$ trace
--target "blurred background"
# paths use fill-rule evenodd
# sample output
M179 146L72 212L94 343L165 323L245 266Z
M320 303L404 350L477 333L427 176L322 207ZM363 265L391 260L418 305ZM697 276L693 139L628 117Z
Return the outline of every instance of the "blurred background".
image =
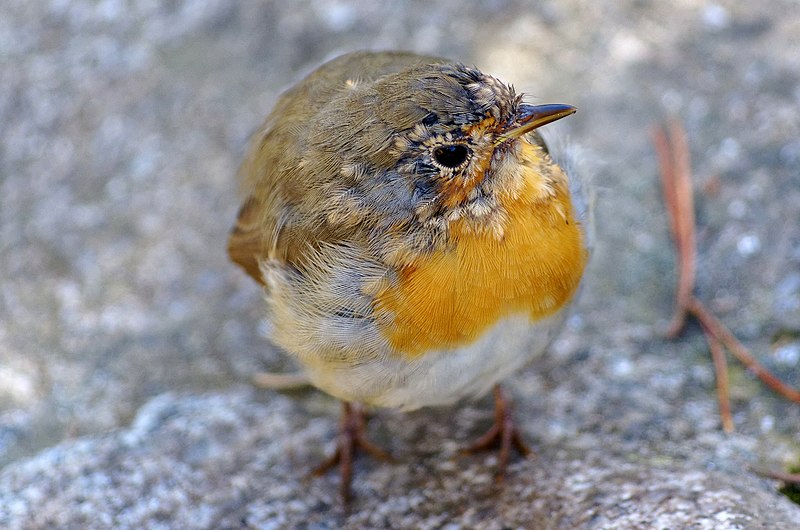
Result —
M721 438L712 367L701 333L694 327L678 342L665 342L661 333L673 307L674 261L650 138L651 127L668 115L680 118L688 131L695 177L699 256L698 293L757 355L787 381L800 384L800 16L796 0L770 0L765 2L612 0L342 2L334 0L281 2L70 0L6 0L0 14L0 467L66 439L108 431L128 424L145 401L164 392L224 391L261 370L291 370L291 364L261 337L263 306L257 286L226 260L225 239L238 207L236 170L248 140L281 92L326 59L357 49L402 49L445 56L475 65L526 92L531 101L570 103L580 112L552 127L584 147L597 190L597 248L575 315L547 358L521 376L518 393L535 395L531 416L549 414L537 443L562 443L577 432L612 433L633 443L707 443L704 459L725 466L718 447L743 454L742 460L800 464L800 408L776 397L735 365L732 369L736 438ZM337 410L332 400L315 395L304 398L327 411Z

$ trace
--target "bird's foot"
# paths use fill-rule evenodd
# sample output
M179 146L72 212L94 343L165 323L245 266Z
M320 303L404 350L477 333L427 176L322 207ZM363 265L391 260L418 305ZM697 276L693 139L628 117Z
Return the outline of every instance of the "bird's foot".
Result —
M357 449L361 449L378 460L393 462L394 458L367 438L365 416L362 405L343 402L340 431L337 440L337 447L334 453L326 459L311 472L315 476L321 476L338 465L340 474L340 494L343 501L346 505L351 499L351 488L353 472L353 461Z
M469 454L492 449L499 446L498 467L495 479L498 484L503 482L512 446L524 457L530 457L533 453L522 437L512 418L510 404L499 385L494 387L495 415L494 423L490 429L473 443L462 450L465 454Z

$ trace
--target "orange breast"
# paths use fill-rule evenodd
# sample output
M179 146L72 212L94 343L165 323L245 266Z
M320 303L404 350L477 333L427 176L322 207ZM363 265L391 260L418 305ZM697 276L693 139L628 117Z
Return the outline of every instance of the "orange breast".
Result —
M452 249L427 255L399 272L397 281L383 289L377 297L375 309L381 331L395 349L403 355L413 358L433 349L445 349L470 343L500 319L512 314L525 313L533 322L556 312L568 302L578 286L587 258L581 231L574 216L568 194L564 189L545 205L533 203L523 197L505 206L508 216L501 239L491 233L471 230L461 221L451 226L451 235L455 243Z

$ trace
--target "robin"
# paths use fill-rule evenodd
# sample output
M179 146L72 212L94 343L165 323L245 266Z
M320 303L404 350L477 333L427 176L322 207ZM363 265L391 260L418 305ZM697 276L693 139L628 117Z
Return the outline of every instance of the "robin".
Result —
M474 68L443 59L400 52L356 52L329 61L282 95L255 137L242 166L244 200L228 242L229 257L264 287L271 325L270 340L300 361L311 384L343 401L342 431L336 452L319 470L340 464L342 497L349 498L352 455L357 446L383 459L389 456L365 437L362 405L414 409L447 404L495 391L495 425L469 451L500 443L499 478L503 473L512 445L525 455L529 451L511 420L509 405L498 384L544 350L563 321L564 313L579 285L588 256L585 234L566 173L552 159L538 128L576 112L574 107L560 104L530 105L510 86Z

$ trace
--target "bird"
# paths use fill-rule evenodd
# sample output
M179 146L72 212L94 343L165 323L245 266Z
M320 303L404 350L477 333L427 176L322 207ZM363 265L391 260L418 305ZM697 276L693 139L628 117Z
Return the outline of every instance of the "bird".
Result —
M365 432L364 407L385 407L409 411L424 407L445 406L494 392L496 421L487 433L466 449L471 452L500 444L498 477L502 479L512 446L526 456L530 451L514 422L500 382L543 353L563 323L580 284L590 253L584 209L575 193L578 187L551 155L538 129L577 111L567 104L531 104L510 85L463 63L401 51L361 51L342 55L323 64L281 95L252 140L240 169L242 203L228 240L228 257L263 287L269 324L268 338L297 361L312 385L342 401L342 422L335 453L316 470L320 474L339 464L341 497L350 499L353 455L358 447L383 460L392 456L369 440Z

